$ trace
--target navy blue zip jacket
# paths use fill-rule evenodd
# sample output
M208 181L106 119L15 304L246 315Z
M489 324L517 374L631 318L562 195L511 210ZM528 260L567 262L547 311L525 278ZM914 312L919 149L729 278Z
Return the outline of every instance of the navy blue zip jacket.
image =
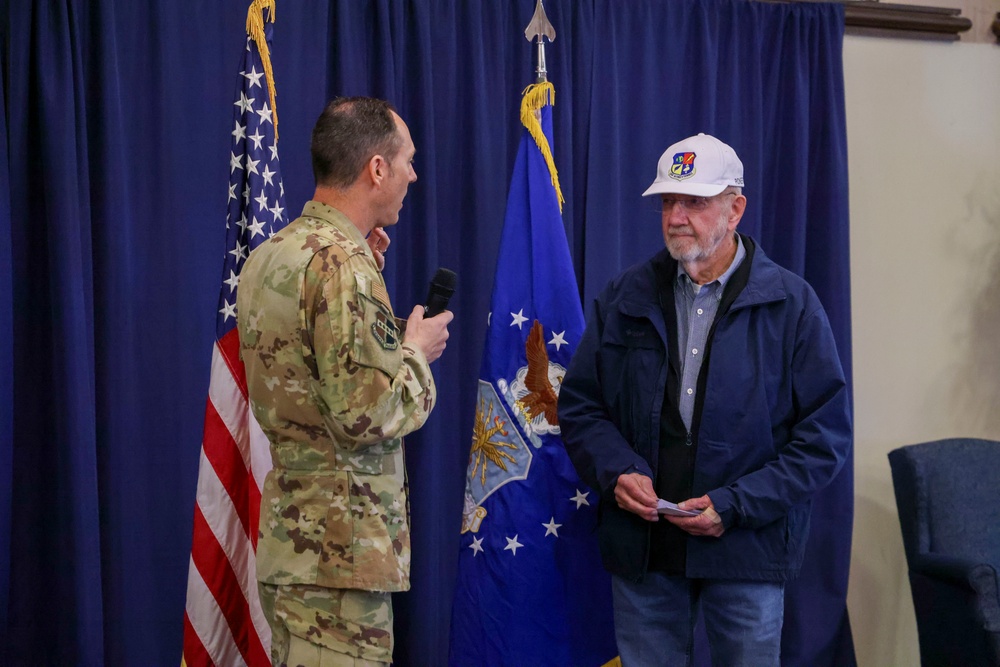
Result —
M799 574L809 529L811 497L836 477L853 445L848 391L828 319L813 289L801 278L771 261L749 237L742 235L750 268L742 288L728 307L718 313L706 347L690 436L695 452L691 497L708 494L726 529L721 538L687 536L686 573L687 577L783 581ZM656 480L660 425L668 367L668 336L659 298L658 276L676 276L677 265L665 249L649 261L632 267L612 281L587 308L587 326L559 392L559 419L563 441L581 478L601 494L599 540L604 566L612 573L638 582L648 567L650 522L617 507L613 492L619 474L640 472Z

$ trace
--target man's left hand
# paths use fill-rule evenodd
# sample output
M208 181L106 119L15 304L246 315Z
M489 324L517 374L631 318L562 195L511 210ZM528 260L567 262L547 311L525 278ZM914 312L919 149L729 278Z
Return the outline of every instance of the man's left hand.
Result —
M378 270L383 271L385 264L385 259L384 255L391 241L387 233L381 228L374 228L367 237L366 241L372 252L376 262Z
M712 501L707 494L699 498L690 499L677 504L680 509L693 510L703 510L697 517L680 517L667 515L663 517L673 524L692 535L701 536L719 537L723 534L725 529L722 524L721 518L714 508Z

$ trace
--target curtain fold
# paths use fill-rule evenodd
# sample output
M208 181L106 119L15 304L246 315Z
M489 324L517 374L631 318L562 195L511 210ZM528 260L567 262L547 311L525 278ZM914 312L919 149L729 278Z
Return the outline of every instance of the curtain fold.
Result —
M87 84L82 58L90 16L79 7L59 2L35 3L12 23L8 36L7 89L7 139L9 143L13 311L13 402L12 510L7 650L13 656L40 656L43 661L88 664L102 659L103 606L101 585L78 585L85 580L100 582L102 575L98 493L96 419L91 173L89 167ZM33 631L43 620L66 630L60 641L48 646Z
M0 646L7 646L8 609L10 574L10 553L13 465L13 430L14 426L13 407L13 281L10 194L10 175L8 167L8 151L5 95L6 67L0 67ZM0 35L0 53L5 58L7 47L5 36ZM0 649L0 659L4 655Z
M8 5L0 35L0 336L0 507L0 662L7 664L175 664L179 658L193 506L225 223L233 68L243 44L247 0L179 6L166 2L46 0ZM609 278L662 245L658 211L639 195L653 178L658 156L674 140L704 130L734 145L746 164L749 208L741 228L758 238L770 257L810 279L827 308L849 373L850 335L846 146L841 59L843 13L836 4L780 5L727 0L551 0L545 5L558 37L547 49L549 78L556 86L553 144L566 204L562 213L583 298L591 299ZM516 113L523 85L532 77L535 49L523 40L535 1L338 0L324 3L278 3L273 50L283 174L290 216L297 216L312 189L308 134L325 101L335 95L371 94L388 98L409 124L417 149L416 174L393 237L386 277L398 315L423 300L434 269L444 265L459 274L448 350L434 368L441 399L427 426L406 441L413 517L413 590L396 596L397 665L444 664L476 383L509 180L521 130ZM785 664L848 665L854 660L844 604L852 518L852 483L849 469L816 504L806 574L788 592L795 611L786 622Z

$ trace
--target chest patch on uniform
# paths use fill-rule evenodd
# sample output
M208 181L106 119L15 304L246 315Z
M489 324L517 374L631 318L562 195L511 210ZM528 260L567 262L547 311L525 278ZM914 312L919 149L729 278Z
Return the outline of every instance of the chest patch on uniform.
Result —
M372 323L371 328L373 335L382 348L388 350L396 350L399 346L399 330L394 320L380 310L375 315L375 321Z

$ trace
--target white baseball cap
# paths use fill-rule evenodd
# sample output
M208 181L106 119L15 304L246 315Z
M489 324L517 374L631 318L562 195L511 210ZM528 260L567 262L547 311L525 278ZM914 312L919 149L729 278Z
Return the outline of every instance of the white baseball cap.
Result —
M643 196L667 193L684 194L703 197L710 197L721 193L729 186L743 187L743 165L733 148L712 136L700 133L672 145L664 152L658 162L657 177L649 188L644 192Z

